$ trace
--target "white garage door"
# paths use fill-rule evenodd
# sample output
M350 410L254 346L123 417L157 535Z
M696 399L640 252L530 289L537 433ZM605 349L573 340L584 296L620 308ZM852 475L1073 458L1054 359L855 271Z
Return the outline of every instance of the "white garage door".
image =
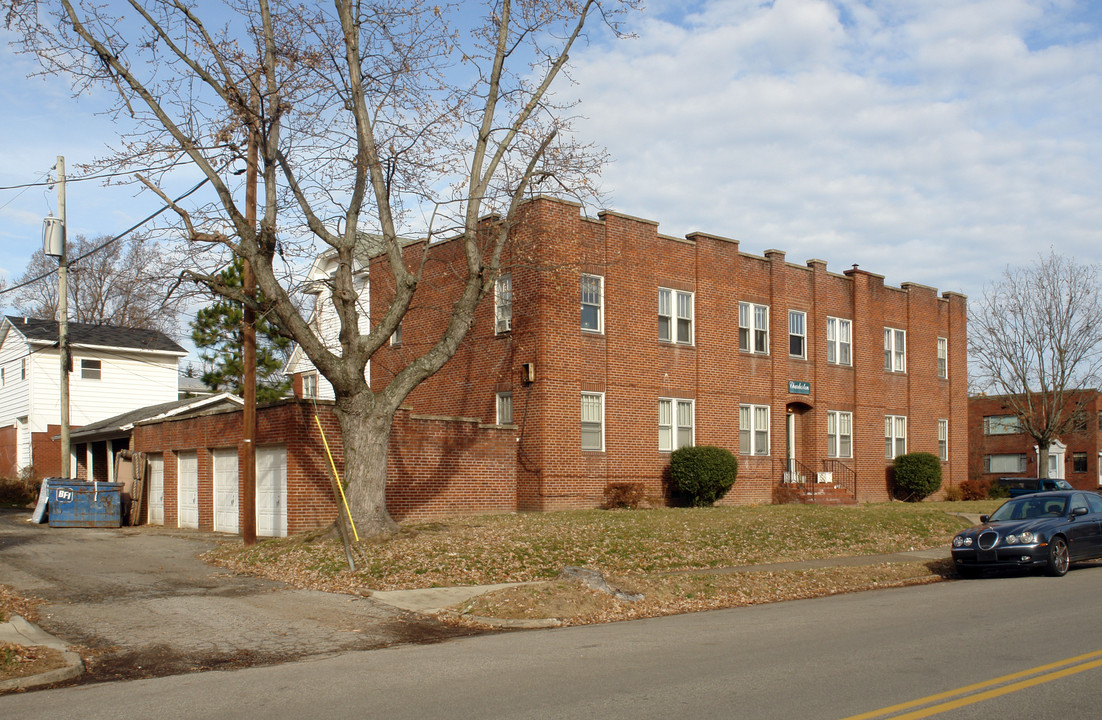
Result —
M223 448L212 451L214 498L214 531L237 534L238 530L238 454L236 448Z
M164 525L164 475L163 454L150 454L147 459L148 463L148 523L152 525Z
M195 451L183 451L177 453L178 477L177 499L178 503L178 528L199 528L198 493L198 472L197 455Z
M286 451L284 445L258 447L256 451L256 487L257 535L279 537L287 535L287 522L286 501L287 493L286 470Z

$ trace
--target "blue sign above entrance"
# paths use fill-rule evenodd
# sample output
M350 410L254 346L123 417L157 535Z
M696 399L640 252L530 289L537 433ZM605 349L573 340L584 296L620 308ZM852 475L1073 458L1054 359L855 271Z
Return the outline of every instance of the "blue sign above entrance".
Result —
M788 383L788 393L795 394L810 395L811 385L810 387L810 382L802 381L792 381L791 379Z

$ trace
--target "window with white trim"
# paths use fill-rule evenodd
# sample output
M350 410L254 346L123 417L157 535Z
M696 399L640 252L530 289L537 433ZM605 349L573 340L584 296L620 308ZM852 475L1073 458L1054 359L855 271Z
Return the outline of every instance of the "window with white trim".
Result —
M101 379L102 373L101 360L81 359L81 377L84 379L93 379L97 380Z
M694 404L692 400L669 398L659 398L659 450L663 452L670 452L683 447L692 446L694 441Z
M20 380L26 380L27 362L27 358L21 358L21 363Z
M885 418L885 458L890 459L906 454L906 434L907 420L906 416L901 416L887 415Z
M739 302L739 347L740 351L758 354L769 354L769 306L745 302Z
M852 412L828 411L827 416L828 448L828 458L852 458Z
M806 358L806 312L795 310L789 310L789 357Z
M601 451L604 449L603 441L604 393L583 393L581 395L581 449Z
M885 327L884 332L884 346L885 370L891 372L906 373L905 340L905 331L898 329Z
M581 298L581 330L599 333L603 332L603 277L594 275L586 275L582 274L580 282Z
M1027 468L1027 458L1026 454L993 454L984 456L984 472L993 474L1000 473L1016 473L1025 472Z
M852 365L851 352L852 320L827 317L827 359L828 363L844 365Z
M740 454L753 455L769 455L770 411L769 406L761 405L739 405L740 438Z
M402 342L402 322L400 322L390 337L389 342L390 346L401 346Z
M941 461L948 461L948 419L938 419L938 456Z
M659 341L674 342L681 344L693 344L693 293L663 288L658 288L658 309Z
M499 334L511 331L512 325L513 295L511 273L503 273L495 282L495 333Z
M317 382L317 373L313 372L302 374L302 394L303 398L310 399L318 397Z
M947 339L942 337L937 337L937 374L938 378L947 379Z
M512 392L498 392L496 395L496 421L498 425L507 425L513 423L513 396Z

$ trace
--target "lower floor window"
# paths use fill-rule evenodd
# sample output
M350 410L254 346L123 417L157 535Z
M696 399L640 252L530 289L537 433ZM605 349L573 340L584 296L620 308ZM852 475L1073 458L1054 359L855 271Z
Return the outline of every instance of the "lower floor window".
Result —
M1079 473L1083 473L1087 472L1087 454L1084 452L1075 452L1072 454L1073 468L1073 472Z
M760 405L740 405L739 410L740 436L740 454L757 455L769 455L769 430L770 410L768 406Z
M581 393L581 449L603 451L603 415L604 393Z
M499 392L496 397L497 413L497 424L513 424L513 397L512 392Z
M828 448L828 457L835 458L852 458L852 412L828 411L827 416Z
M887 415L885 418L885 458L890 459L906 454L906 430L907 420L906 416L901 416Z
M938 456L941 461L948 461L948 419L938 419Z
M694 408L692 400L688 400L668 398L659 398L659 451L667 452L693 445Z
M1025 454L995 454L984 456L984 473L1017 473L1026 471L1027 457Z

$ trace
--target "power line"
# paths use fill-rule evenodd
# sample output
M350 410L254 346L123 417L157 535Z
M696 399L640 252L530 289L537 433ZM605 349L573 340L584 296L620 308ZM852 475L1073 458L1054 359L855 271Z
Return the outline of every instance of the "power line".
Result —
M67 177L66 182L77 182L121 176L125 175L129 175L135 172L152 172L169 169L181 164L186 164L193 161L187 160L186 161L176 162L157 167L145 168L135 171L123 171L84 176L80 177ZM53 180L47 180L9 186L0 186L0 191L7 190L25 189L35 187L48 187L57 183ZM43 175L47 175L50 171L46 171Z
M70 260L69 265L74 264L101 250L111 244L119 240L159 215L195 192L210 180L205 178L189 190L173 200L171 204L166 204L156 211L98 246L74 259ZM52 270L39 276L14 286L0 290L0 295L34 284L54 274L58 270Z

